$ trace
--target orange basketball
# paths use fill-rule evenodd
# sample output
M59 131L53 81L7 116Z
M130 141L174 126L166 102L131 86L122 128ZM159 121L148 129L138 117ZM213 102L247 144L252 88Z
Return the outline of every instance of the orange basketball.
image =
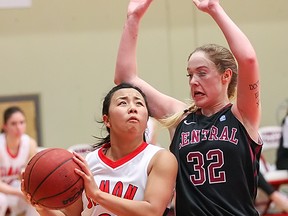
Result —
M64 208L70 205L81 197L84 186L83 179L75 173L74 169L77 168L81 169L76 162L73 161L73 154L66 149L58 148L48 148L37 153L28 163L25 169L24 176L24 187L26 192L30 194L33 201L44 206L48 208L55 209L59 209Z

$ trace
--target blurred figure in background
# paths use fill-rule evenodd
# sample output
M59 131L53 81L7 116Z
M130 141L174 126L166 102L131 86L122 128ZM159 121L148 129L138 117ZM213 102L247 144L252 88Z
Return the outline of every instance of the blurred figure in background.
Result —
M24 168L29 160L36 152L37 145L36 141L26 134L25 135L26 127L26 119L23 110L16 106L13 106L6 109L3 115L3 124L1 129L0 140L0 216L5 216L8 208L12 216L25 212L25 215L30 216L39 215L36 211L26 200L21 190L20 183L21 185L20 178L21 172Z
M281 125L282 129L282 133L281 135L279 147L277 151L276 168L280 170L288 170L288 110L287 113L285 117L284 117Z
M259 172L258 187L263 190L263 191L275 205L278 209L287 213L288 213L288 198L283 194L279 191L275 190L275 188L270 184L266 180L262 174L263 173Z

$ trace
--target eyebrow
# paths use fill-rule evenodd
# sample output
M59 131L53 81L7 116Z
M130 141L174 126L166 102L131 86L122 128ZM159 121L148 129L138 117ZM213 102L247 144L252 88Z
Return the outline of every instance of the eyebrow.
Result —
M117 100L127 100L128 98L128 96L119 96L119 97L115 99ZM133 99L144 101L144 99L140 97L136 96L133 96Z

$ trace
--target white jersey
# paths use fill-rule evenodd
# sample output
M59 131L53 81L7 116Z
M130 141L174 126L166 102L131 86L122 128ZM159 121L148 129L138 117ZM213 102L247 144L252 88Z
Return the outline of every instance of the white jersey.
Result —
M163 148L157 146L151 145L146 144L148 143L143 142L137 149L128 155L121 159L117 161L112 161L104 155L103 151L103 147L92 152L87 155L86 160L91 171L98 186L100 190L116 196L132 200L143 200L148 174L148 166L152 158L157 152ZM115 216L115 215L101 206L95 203L86 197L85 193L83 193L83 209L82 216Z
M30 138L29 136L25 134L21 136L21 140L20 145L18 151L16 155L12 155L7 148L5 134L0 134L0 179L4 182L8 184L17 179L19 179L22 170L25 166L29 158L30 144Z

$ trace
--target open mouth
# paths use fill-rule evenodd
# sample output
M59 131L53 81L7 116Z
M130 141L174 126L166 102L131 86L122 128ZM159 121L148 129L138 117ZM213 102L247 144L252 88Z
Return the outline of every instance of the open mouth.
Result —
M193 97L194 96L195 97L204 96L205 94L199 91L194 91Z

